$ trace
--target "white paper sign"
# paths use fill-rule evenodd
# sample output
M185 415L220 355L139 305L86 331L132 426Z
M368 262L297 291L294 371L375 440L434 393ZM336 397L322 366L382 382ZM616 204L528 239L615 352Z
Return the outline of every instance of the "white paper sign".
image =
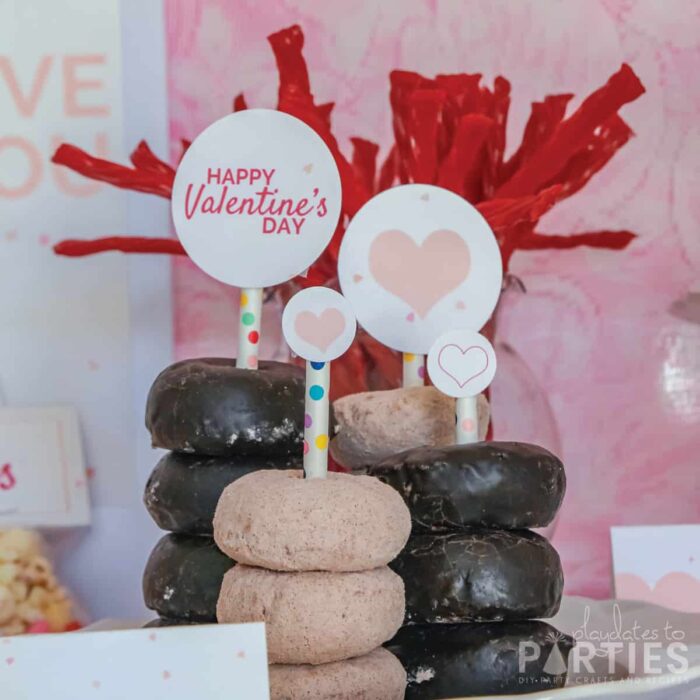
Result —
M68 406L47 408L0 408L0 527L26 526L39 527L88 525L90 521L87 477L84 462L76 411Z
M351 305L342 295L331 289L323 287L312 287L298 292L288 303L283 313L282 326L285 339L294 353L305 359L316 362L324 362L334 360L348 350L355 336L356 330L356 321Z
M287 114L273 110L251 109L228 115L205 129L190 146L178 167L172 195L172 214L177 233L188 254L196 264L211 276L227 284L243 288L272 286L287 281L307 269L323 251L332 237L340 215L341 195L340 177L332 155L321 138L303 122Z
M426 354L437 336L453 328L481 329L494 310L501 290L502 270L500 251L494 235L486 221L470 203L448 190L428 185L406 185L390 189L374 197L355 215L344 236L339 255L339 278L342 291L351 303L358 320L367 331L381 342L398 351Z
M614 581L616 598L628 600L639 600L680 611L700 613L700 524L683 525L619 527L611 528Z
M427 365L429 375L434 385L442 392L455 398L474 397L482 392L490 385L495 375L497 364L494 348L487 338L477 332L463 329L448 332L438 338L429 351Z
M93 697L100 700L150 699L187 700L219 700L226 697L250 700L269 700L268 673L264 625L257 623L240 625L205 625L164 628L41 635L0 639L0 685L4 697L18 700L44 698L55 700L75 700Z

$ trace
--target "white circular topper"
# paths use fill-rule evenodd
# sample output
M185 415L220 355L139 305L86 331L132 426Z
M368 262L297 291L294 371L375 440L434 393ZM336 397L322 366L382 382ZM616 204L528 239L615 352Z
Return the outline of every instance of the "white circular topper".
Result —
M497 364L496 356L492 345L486 337L474 331L464 329L451 331L442 335L434 342L428 354L427 367L430 378L435 386L442 392L450 396L458 398L477 396L494 380Z
M344 353L352 344L356 331L356 320L351 306L344 296L333 290L325 287L311 287L301 291L291 298L284 310L282 320L283 335L294 353L310 361L321 362L331 361Z
M502 266L500 251L492 230L478 211L464 199L445 189L428 185L403 185L382 192L364 205L351 221L342 241L339 257L339 280L343 292L353 306L358 320L369 333L384 344L399 351L425 354L437 336L452 328L481 329L494 310L501 290Z
M274 110L251 109L231 114L215 122L202 132L187 150L177 170L172 193L172 214L177 234L190 258L209 275L227 284L239 287L266 287L282 283L301 273L315 261L330 241L339 219L341 200L340 177L332 155L321 138L308 126L294 117Z

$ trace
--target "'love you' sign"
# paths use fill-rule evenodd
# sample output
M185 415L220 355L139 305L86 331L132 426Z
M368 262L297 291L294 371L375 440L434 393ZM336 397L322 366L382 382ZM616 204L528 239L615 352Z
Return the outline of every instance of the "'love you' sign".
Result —
M370 334L389 347L407 353L427 353L435 338L451 328L481 328L493 312L501 290L502 268L500 253L494 234L481 214L467 201L450 191L430 185L403 185L383 192L372 199L355 215L344 236L339 257L339 280L344 294L352 304L358 320Z
M292 116L273 110L251 109L228 115L205 129L187 150L177 170L172 195L172 214L177 234L191 259L209 275L227 284L243 288L258 288L280 284L301 273L313 263L330 241L340 215L341 185L335 160L321 138L308 126Z

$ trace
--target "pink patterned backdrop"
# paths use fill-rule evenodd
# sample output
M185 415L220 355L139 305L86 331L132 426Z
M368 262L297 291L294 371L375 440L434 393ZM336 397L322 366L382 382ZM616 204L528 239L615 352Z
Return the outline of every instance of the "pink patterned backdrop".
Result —
M670 4L652 0L463 0L459 2L346 0L326 3L294 0L166 0L172 158L180 154L179 138L192 138L207 125L230 111L232 97L243 90L250 106L275 106L277 75L266 35L298 22L306 34L305 52L318 102L335 101L333 128L343 147L350 136L360 135L385 145L389 142L388 72L396 67L425 73L482 72L488 84L500 73L512 83L508 141L518 143L531 103L549 93L574 92L580 99L605 82L623 61L630 63L647 88L647 94L621 111L637 135L584 190L549 213L539 230L560 233L605 229L631 229L640 237L624 252L578 250L516 254L512 267L529 291L508 307L499 332L526 360L541 385L546 387L561 435L570 486L554 540L565 563L568 593L601 596L611 594L609 530L610 525L700 522L700 196L700 91L696 90L700 61L700 2ZM174 262L177 354L181 357L235 352L236 294L202 274L186 260ZM278 323L267 313L266 336L268 355L280 346Z

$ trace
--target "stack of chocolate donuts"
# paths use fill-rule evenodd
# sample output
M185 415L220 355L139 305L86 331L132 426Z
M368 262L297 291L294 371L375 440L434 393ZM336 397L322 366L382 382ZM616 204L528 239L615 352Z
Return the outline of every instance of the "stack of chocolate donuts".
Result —
M550 525L560 507L565 491L564 465L547 450L528 444L486 442L454 446L454 401L431 387L411 387L392 391L359 393L335 401L334 408L338 431L329 448L337 462L355 471L373 475L399 491L411 513L413 532L406 548L390 566L404 578L406 593L406 623L388 646L401 660L408 673L407 699L425 700L460 696L531 692L563 685L566 677L566 661L573 641L539 619L553 616L558 611L564 582L559 557L547 540L530 530ZM488 425L488 405L483 396L479 398L479 434L483 439Z
M558 611L564 585L559 555L545 538L529 530L548 525L555 517L565 492L565 476L562 462L544 448L522 443L483 442L474 444L419 448L402 452L369 469L370 473L394 487L403 497L411 512L413 531L408 545L391 566L406 582L407 624L389 645L406 667L409 679L408 699L427 699L459 696L531 692L563 685L566 677L566 659L573 641L537 619L552 617Z
M232 483L223 492L214 518L214 537L219 548L238 563L224 577L217 608L219 623L265 622L272 700L300 700L304 698L325 698L379 700L402 700L407 677L399 660L380 646L394 636L405 618L404 581L387 566L405 546L412 525L408 509L397 492L374 477L330 473L324 479L305 479L301 470L270 471L254 472Z
M213 538L213 517L219 497L226 486L245 475L258 470L287 469L300 466L303 440L304 400L304 370L296 366L274 362L261 362L258 371L236 368L232 359L196 359L177 363L164 370L155 380L147 400L146 421L154 446L170 450L157 464L147 483L144 499L147 509L159 527L170 532L159 541L150 556L144 574L143 589L146 605L160 616L152 625L161 625L215 622L217 600L224 575L235 563L217 548Z

